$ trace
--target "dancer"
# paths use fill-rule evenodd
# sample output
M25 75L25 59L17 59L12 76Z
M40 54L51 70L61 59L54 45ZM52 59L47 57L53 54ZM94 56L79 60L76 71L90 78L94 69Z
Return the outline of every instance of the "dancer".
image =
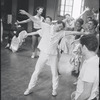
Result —
M13 37L18 37L20 32L24 30L23 26L22 28L21 25L19 25L15 22L14 26L11 27L11 30L8 35L8 40L7 44L5 48L9 48L8 49L10 48Z
M36 53L37 46L40 40L40 39L39 35L33 35L32 38L32 54L31 58L34 58L38 55L35 54L39 52L39 49ZM36 15L34 16L37 20L42 21L44 20L44 17L40 15L43 13L44 8L42 7L37 7L35 11L36 11ZM41 29L41 26L39 24L35 23L33 24L34 28L33 26L33 32L37 31L37 30ZM17 20L18 24L22 24L27 23L31 21L30 19L26 19L28 20L18 21Z
M34 86L35 86L38 79L38 76L40 72L48 60L51 68L52 74L52 86L53 90L52 91L52 95L55 96L57 95L58 79L57 64L56 66L57 62L57 45L59 38L63 36L64 34L61 33L61 31L64 27L64 23L62 21L58 21L56 25L54 26L50 25L52 26L48 25L50 24L44 23L41 24L42 28L42 29L34 33L34 35L37 34L42 34L42 37L38 46L38 47L40 50L40 54L36 64L34 73L32 75L31 79L29 83L28 88L25 92L24 95L27 95L33 91L34 90L32 90Z

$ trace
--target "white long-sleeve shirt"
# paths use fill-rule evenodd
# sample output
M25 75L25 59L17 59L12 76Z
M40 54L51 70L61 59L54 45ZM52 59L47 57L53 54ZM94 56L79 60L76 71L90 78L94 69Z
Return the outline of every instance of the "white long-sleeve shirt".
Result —
M46 23L44 23L42 21L41 25L42 29L38 31L36 31L40 34L42 34L42 37L38 46L38 48L42 51L47 54L56 55L57 55L57 49L59 40L64 36L65 36L65 31L63 31L63 30L58 32L54 32L53 27L54 29L54 25L50 25Z

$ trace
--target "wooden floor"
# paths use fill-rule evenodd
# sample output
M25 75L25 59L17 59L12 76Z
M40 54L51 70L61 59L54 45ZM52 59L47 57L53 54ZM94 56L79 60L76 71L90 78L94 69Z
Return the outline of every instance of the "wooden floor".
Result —
M49 66L45 65L43 71L40 73L38 82L35 88L33 93L27 96L24 96L23 94L26 89L31 76L34 70L35 65L37 60L37 58L33 59L30 58L31 54L31 41L30 39L26 39L26 41L18 52L14 53L13 53L9 50L4 48L6 44L7 41L5 39L4 41L1 45L1 100L71 100L70 97L71 93L75 90L75 85L74 87L73 83L75 79L73 76L69 75L60 75L59 78L59 86L57 92L58 90L58 95L56 97L52 97L51 92L52 94L51 75L51 71Z

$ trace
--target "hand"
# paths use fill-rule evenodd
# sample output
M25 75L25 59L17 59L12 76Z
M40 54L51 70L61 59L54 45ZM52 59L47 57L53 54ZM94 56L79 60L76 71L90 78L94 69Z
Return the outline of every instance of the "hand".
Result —
M85 7L86 12L87 11L91 9L89 7Z
M23 15L27 15L27 12L24 10L19 10L19 13Z
M21 24L20 23L18 20L15 22L15 25Z

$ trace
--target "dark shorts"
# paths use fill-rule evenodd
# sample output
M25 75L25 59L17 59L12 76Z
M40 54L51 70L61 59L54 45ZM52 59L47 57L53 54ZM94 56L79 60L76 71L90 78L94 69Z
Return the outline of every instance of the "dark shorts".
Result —
M33 32L35 32L41 29L37 29L33 28ZM41 36L37 34L33 36L39 37Z

